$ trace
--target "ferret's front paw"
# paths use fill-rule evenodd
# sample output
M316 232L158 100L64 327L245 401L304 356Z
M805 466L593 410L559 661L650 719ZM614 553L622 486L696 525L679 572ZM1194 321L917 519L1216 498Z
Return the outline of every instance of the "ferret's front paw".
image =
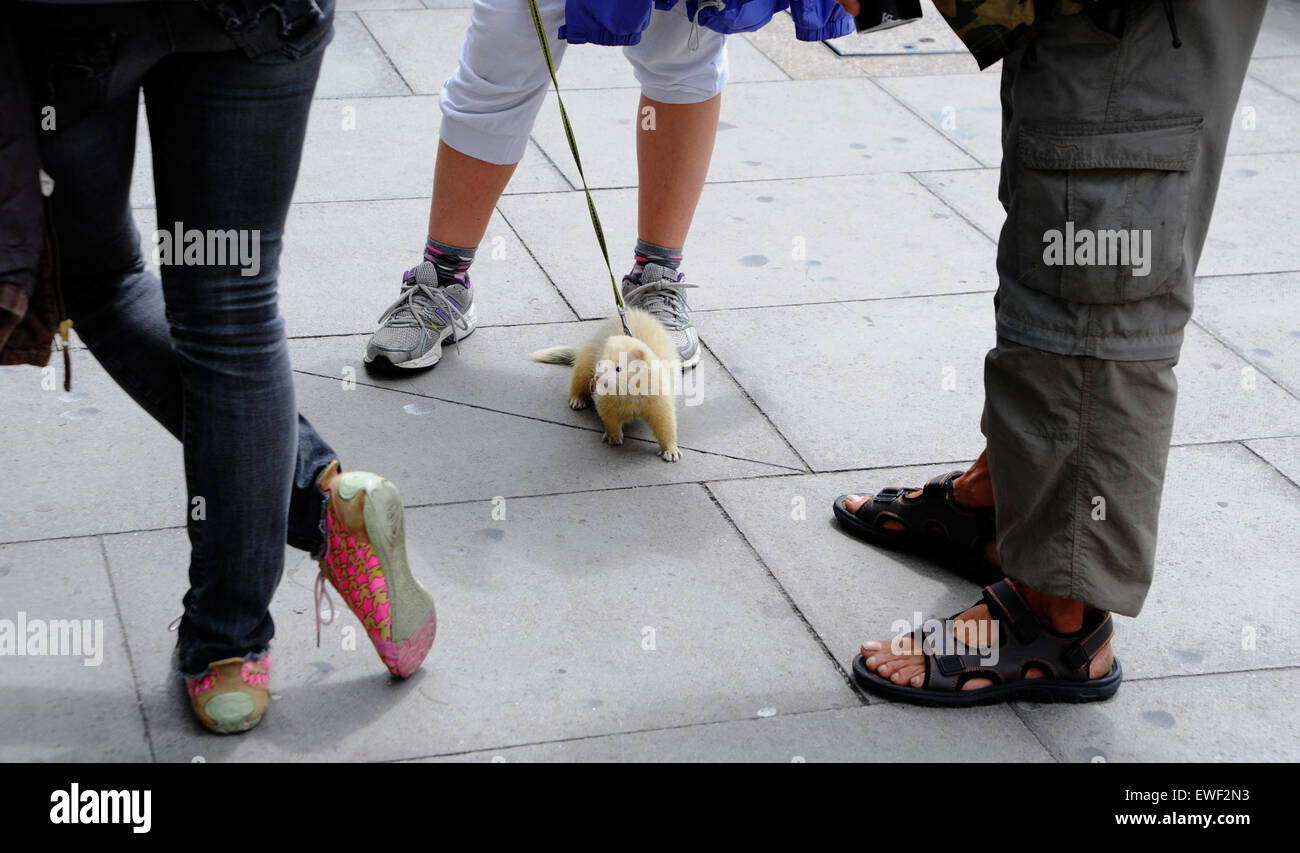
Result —
M622 434L612 436L607 432L602 435L602 440L606 443L612 446L620 446L623 442L623 438Z
M674 462L679 461L682 455L680 450L675 444L672 447L660 450L659 455L665 462Z
M569 405L572 410L582 410L588 408L591 402L582 398L577 397L569 399Z

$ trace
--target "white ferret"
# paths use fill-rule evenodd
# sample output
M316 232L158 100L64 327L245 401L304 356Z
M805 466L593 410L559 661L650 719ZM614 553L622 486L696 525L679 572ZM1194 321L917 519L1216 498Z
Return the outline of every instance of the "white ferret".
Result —
M535 351L531 357L540 363L573 364L568 403L572 409L586 409L592 402L605 427L603 440L612 445L622 445L624 426L638 417L646 422L658 441L660 458L673 463L682 457L677 442L675 396L681 381L680 357L667 332L658 320L643 310L627 310L628 327L633 336L626 336L618 316L607 320L582 347L562 346Z

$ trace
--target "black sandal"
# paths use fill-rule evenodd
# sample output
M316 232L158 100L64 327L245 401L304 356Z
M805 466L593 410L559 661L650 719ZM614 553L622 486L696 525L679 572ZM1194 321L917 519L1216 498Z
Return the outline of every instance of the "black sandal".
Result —
M985 557L985 544L996 541L994 508L968 507L957 501L953 492L953 481L965 472L955 471L932 478L921 490L923 494L911 499L907 494L915 489L888 487L864 501L855 514L845 507L846 495L840 495L833 504L835 517L847 532L874 545L929 557L969 580L981 585L993 583L1004 577L1002 570ZM902 530L889 529L883 525L888 520L901 524Z
M1088 677L1089 665L1114 634L1110 613L1098 611L1087 616L1081 630L1068 634L1057 633L1043 625L1009 580L1005 579L985 588L982 599L1000 625L996 662L990 662L989 650L972 649L953 637L952 619L942 620L942 637L929 636L919 627L913 634L913 649L921 648L925 663L925 679L922 687L895 683L869 670L861 653L853 661L853 679L865 689L898 701L928 706L964 707L1018 700L1052 703L1065 702L1076 703L1106 700L1115 694L1122 680L1122 671L1117 658L1106 676L1094 679ZM962 688L967 682L980 677L994 682L990 687L963 692ZM1026 678L1027 673L1038 670L1042 677Z

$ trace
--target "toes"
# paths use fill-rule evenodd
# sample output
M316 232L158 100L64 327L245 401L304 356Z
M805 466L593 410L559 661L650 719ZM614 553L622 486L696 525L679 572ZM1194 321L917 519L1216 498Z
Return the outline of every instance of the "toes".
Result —
M844 507L851 513L856 513L866 500L866 498L860 495L853 494L845 496Z
M919 664L912 663L905 665L897 670L891 678L894 683L903 684L907 684L914 687L921 687L924 681L924 674L925 668L923 663Z
M617 446L623 444L623 435L613 436L605 432L602 436L602 440L612 446Z
M682 454L678 448L674 447L670 449L661 450L659 454L662 459L667 462L675 462L680 460Z
M570 399L569 402L570 408L574 410L580 410L588 408L588 403L585 399L575 397Z

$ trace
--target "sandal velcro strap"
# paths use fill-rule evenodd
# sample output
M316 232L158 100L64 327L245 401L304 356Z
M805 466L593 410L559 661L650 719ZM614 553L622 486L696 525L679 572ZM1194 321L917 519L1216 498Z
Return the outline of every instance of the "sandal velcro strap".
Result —
M906 489L898 487L886 487L878 492L873 498L874 502L885 503L891 503L897 500L906 494Z
M963 474L963 471L957 470L932 477L923 488L924 496L937 500L945 500L952 496L952 482Z
M939 670L943 675L951 677L963 672L966 668L965 659L960 655L935 655L935 663Z
M1113 624L1110 612L1105 612L1103 617L1097 620L1097 624L1082 638L1065 651L1064 656L1066 663L1075 670L1086 670L1090 663L1109 641L1114 633Z
M1024 601L1009 579L1004 579L985 588L983 592L983 599L989 609L992 616L1002 625L1009 627L1018 641L1024 644L1032 643L1040 634L1042 626L1037 616Z

